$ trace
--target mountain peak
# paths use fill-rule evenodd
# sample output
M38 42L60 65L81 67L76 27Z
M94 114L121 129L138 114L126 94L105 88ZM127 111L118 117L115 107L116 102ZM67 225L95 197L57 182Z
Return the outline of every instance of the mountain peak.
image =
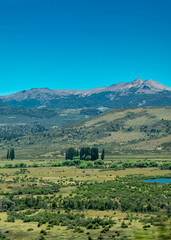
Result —
M142 84L144 81L142 79L138 78L137 78L132 82L138 84Z

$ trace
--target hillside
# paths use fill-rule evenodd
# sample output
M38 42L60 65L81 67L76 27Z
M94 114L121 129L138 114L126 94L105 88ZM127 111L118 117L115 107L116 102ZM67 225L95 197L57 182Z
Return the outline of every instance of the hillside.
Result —
M59 128L49 130L20 138L14 138L9 141L5 140L1 140L1 147L12 145L19 149L41 149L47 152L66 148L70 146L78 147L88 145L94 145L105 146L106 149L110 151L122 149L141 150L169 150L171 142L171 107L147 107L143 108L119 109L111 110L93 118L77 123Z
M136 79L131 82L124 82L105 87L98 87L93 89L83 90L66 89L64 90L54 90L46 88L36 88L29 90L25 90L11 95L5 96L0 96L0 104L7 105L12 107L27 108L51 108L68 109L91 108L107 108L111 109L116 108L135 107L146 106L171 106L171 88L170 88L152 80L148 80L144 81L140 79Z
M10 139L16 137L33 134L37 132L41 132L47 129L64 126L72 123L84 120L90 117L95 116L103 112L102 109L87 108L81 109L47 109L49 108L43 109L21 108L15 108L7 106L0 105L0 139Z

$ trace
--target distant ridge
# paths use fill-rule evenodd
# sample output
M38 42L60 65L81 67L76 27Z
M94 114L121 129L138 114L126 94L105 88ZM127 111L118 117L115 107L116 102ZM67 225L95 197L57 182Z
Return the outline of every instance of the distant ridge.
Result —
M9 95L0 97L0 104L6 105L14 107L39 108L74 108L93 107L97 108L101 107L114 108L126 107L149 106L171 106L171 88L168 87L151 79L144 81L138 78L131 82L123 82L109 86L105 87L99 87L91 89L85 90L65 89L58 90L54 90L46 88L34 88L29 90L25 90Z
M104 146L108 151L132 150L155 151L168 149L170 152L171 140L171 107L141 107L137 108L129 108L115 109L111 110L92 118L59 128L52 128L48 130L38 132L28 136L26 134L16 141L15 137L8 139L1 140L1 147L7 144L7 143L21 149L43 149L48 152L52 152L52 149L64 149L71 146L75 147L99 145L100 147Z

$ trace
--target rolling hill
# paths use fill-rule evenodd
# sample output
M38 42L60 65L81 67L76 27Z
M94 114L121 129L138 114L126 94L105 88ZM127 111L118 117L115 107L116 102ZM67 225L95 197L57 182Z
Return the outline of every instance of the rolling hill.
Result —
M48 130L38 133L22 137L14 138L9 141L5 140L1 140L1 147L14 145L17 149L25 149L44 150L45 152L65 149L70 146L79 147L89 145L96 145L105 147L107 151L124 150L158 150L170 150L171 140L171 107L138 107L140 108L120 109L114 109L106 112L100 115L78 123L76 123L62 127Z
M105 110L99 109L90 108L78 109L52 109L44 108L46 109L23 108L17 108L6 106L0 105L0 139L10 139L16 137L33 134L37 132L43 131L47 129L59 127L87 119L87 118L95 116L103 112Z

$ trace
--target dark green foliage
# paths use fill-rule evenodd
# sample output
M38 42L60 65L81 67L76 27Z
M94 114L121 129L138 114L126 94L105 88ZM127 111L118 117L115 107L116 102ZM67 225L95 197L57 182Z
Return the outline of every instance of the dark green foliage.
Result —
M158 167L158 163L154 161L151 161L147 162L149 161L144 161L138 162L128 161L130 162L125 162L121 165L125 168L141 168L154 167Z
M116 180L109 181L98 183L91 184L85 183L79 186L75 192L74 197L65 197L63 201L62 207L66 208L77 209L81 210L84 209L93 209L97 210L118 209L122 211L143 212L157 212L162 209L170 209L171 196L170 195L170 184L155 184L157 183L150 184L142 181L141 178L135 177L127 177L123 178L116 178Z
M90 168L94 168L94 163L91 161L81 161L81 162L78 166L78 167L83 169Z
M45 230L41 230L40 233L44 235L47 235L47 232Z
M95 160L99 158L98 148L96 147L92 147L91 150L91 160Z
M52 204L52 209L56 209L57 207L57 205L56 201L53 201Z
M6 221L9 222L13 222L14 224L15 220L14 216L8 216Z
M62 165L65 166L72 166L79 165L81 161L79 160L66 160L62 162Z
M128 225L123 221L121 224L121 228L128 228Z
M94 164L97 165L104 165L104 161L100 159L98 159L94 161Z
M80 149L80 160L87 160L87 161L91 160L95 161L94 160L98 159L99 156L98 149L97 147L91 147L93 148L88 147L84 147Z
M35 179L29 179L29 180L34 183L27 184L27 186L23 186L25 185L18 187L16 186L12 187L13 191L12 193L6 192L1 192L1 195L5 195L7 196L11 194L14 195L28 195L26 196L33 195L46 195L51 194L58 193L60 189L60 184L54 183L49 181L45 181L41 180L39 183L39 185L37 184ZM0 208L6 209L16 206L21 205L19 204L23 205L25 200L23 199L25 198L19 199L15 199L9 198L11 199L6 198L2 198L4 199L0 200ZM18 176L15 178L13 178L13 182L19 182L20 178ZM28 201L34 202L36 199L35 200L34 198ZM55 200L54 203L53 207L55 208L55 202L56 204ZM39 201L40 199L38 196L37 200ZM26 206L27 204L27 197L26 199ZM43 198L42 201L43 203ZM25 181L27 181L26 179ZM24 182L23 180L22 182ZM30 199L30 197L28 198Z
M33 184L29 186L26 188L20 188L18 191L17 195L30 194L35 195L33 194L38 195L44 195L51 194L59 192L60 186L59 184L48 182L46 184L43 182L41 186L37 186L37 184Z
M11 160L15 159L15 153L14 148L11 148L10 151L10 158Z
M80 151L80 160L84 160L85 158L85 148L81 148Z
M68 159L72 160L76 155L77 157L78 151L77 150L71 147L72 148L68 148L66 151L66 161Z
M28 166L26 165L28 164L24 163L20 162L22 163L13 164L11 163L7 164L6 163L4 167L7 168L25 168Z
M90 147L87 147L84 149L85 159L86 157L91 155L91 151Z
M7 153L7 157L5 158L9 159L10 157L10 152L8 148Z
M10 212L9 214L9 218L13 217L15 219L21 219L25 222L38 222L38 224L39 228L42 224L47 224L51 226L55 225L58 226L68 226L68 228L74 228L75 232L83 233L83 230L79 227L84 227L88 229L96 229L100 227L98 226L105 226L109 225L114 226L112 225L116 223L113 220L109 219L103 219L98 217L94 218L85 218L84 214L63 213L53 213L46 211L45 212L41 212L37 214L35 214L31 216L26 213L22 213ZM41 229L40 233L44 235L46 235L46 231Z
M161 163L160 168L163 170L167 169L171 170L171 162L166 162L162 164Z
M5 240L6 238L6 236L2 233L0 231L0 239L3 240L4 239Z
M39 236L37 240L45 240L45 237L42 235L40 235L40 238Z
M119 166L115 163L111 163L110 166L110 168L117 168Z
M68 158L68 150L66 150L65 156L65 160L69 159Z
M34 229L33 228L29 228L29 229L26 230L28 231L33 231Z
M53 167L57 167L62 166L62 162L60 161L56 161L50 165Z
M7 154L6 158L9 159L13 160L15 157L15 153L14 148L9 149L7 150Z
M104 148L103 150L102 148L101 159L102 160L104 160L105 154Z
M86 162L87 161L91 160L91 156L89 155L88 154L85 158Z
M91 151L90 147L84 147L80 149L80 160L91 160Z
M41 166L37 163L33 163L32 167L36 167L36 168Z
M8 123L10 124L6 126L0 126L0 138L4 139L5 140L9 140L23 136L38 133L42 132L46 129L45 128L39 125L9 125L12 123ZM6 122L8 122L8 119L6 119ZM0 117L1 119L1 115Z

